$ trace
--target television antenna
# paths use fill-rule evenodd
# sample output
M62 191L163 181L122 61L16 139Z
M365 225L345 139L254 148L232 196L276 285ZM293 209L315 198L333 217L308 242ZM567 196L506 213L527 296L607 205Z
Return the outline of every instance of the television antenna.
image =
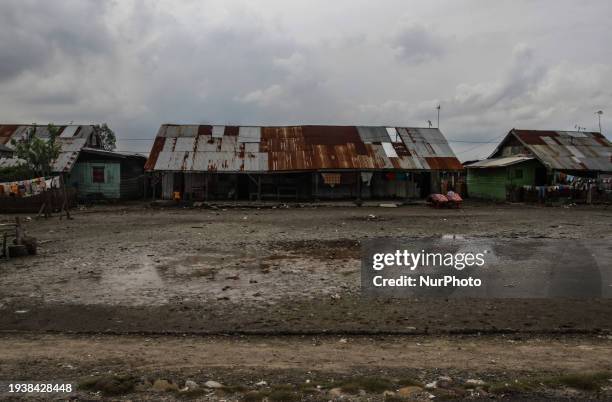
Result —
M602 133L601 120L601 116L603 115L603 111L602 110L598 110L598 111L594 113L599 116L598 117L599 131L601 133Z

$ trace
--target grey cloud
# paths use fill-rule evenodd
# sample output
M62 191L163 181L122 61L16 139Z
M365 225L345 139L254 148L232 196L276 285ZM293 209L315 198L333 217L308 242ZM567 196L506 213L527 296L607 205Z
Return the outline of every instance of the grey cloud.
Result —
M121 137L152 138L162 122L268 124L388 124L422 126L435 119L435 105L442 103L442 129L450 139L487 139L501 135L512 127L571 128L577 123L593 129L593 110L604 109L604 128L612 95L608 84L612 79L612 58L603 50L612 30L606 20L609 3L592 1L590 7L552 2L533 8L528 1L508 3L501 17L497 5L454 2L441 13L437 5L415 6L398 1L380 2L303 2L299 12L284 2L253 3L239 0L214 1L204 0L175 2L159 0L85 1L7 1L0 2L0 107L5 120L30 122L107 121ZM125 150L148 150L148 142L119 142ZM410 24L397 28L396 21L409 14L411 21L435 21L434 25ZM463 157L481 156L486 147L459 156ZM451 143L460 152L466 148L460 143ZM478 24L468 24L476 13ZM517 18L529 13L530 19Z
M41 71L54 60L65 58L69 63L76 59L109 50L110 42L108 29L100 18L105 13L106 7L104 2L92 1L49 2L25 0L7 0L0 7L0 75L0 81L9 79L26 71Z
M392 40L391 45L399 59L405 62L419 64L440 57L445 53L446 49L443 39L429 29L422 25L418 24L413 24L403 28Z

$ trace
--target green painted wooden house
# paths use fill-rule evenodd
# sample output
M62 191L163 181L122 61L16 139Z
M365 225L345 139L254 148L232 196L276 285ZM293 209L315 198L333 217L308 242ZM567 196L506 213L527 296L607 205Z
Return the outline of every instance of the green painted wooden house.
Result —
M468 196L472 197L496 200L510 200L515 189L527 186L553 186L559 184L559 173L584 178L596 179L602 174L612 172L612 144L601 133L595 132L548 131L540 130L524 130L512 129L496 148L489 158L472 163L466 163Z
M142 197L144 185L144 164L146 160L144 156L136 154L125 154L97 149L83 148L73 168L66 178L66 182L77 190L78 198L83 199L108 199L112 200L123 199L136 199Z
M546 168L538 161L535 158L527 156L515 156L511 157L487 159L466 166L467 170L467 182L468 194L470 197L496 200L506 200L510 189L527 185L545 185L547 180L546 175Z

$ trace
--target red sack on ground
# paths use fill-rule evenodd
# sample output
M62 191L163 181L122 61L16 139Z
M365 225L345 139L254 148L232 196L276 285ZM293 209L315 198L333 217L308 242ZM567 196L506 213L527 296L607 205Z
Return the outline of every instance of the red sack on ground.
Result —
M428 201L433 203L436 204L441 204L446 203L448 202L448 198L442 194L438 194L437 193L433 194L430 194L427 199Z
M457 202L462 202L462 199L458 193L453 192L448 194L447 194L446 198L447 196L448 201Z

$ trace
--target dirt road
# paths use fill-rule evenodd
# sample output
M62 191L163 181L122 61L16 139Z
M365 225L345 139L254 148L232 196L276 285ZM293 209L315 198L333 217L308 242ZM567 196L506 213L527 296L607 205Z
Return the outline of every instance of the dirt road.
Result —
M2 366L0 381L23 380L77 384L83 384L92 376L129 374L139 379L140 391L130 390L124 398L181 398L180 393L165 391L156 392L152 385L157 380L167 380L173 384L182 385L187 379L202 385L211 379L225 385L225 391L208 389L198 397L240 399L252 392L272 392L279 389L291 390L296 398L303 396L304 384L311 384L313 400L327 400L331 390L351 381L365 382L361 385L367 389L374 378L391 392L395 392L408 382L422 386L442 376L452 377L453 387L431 390L431 394L443 395L451 391L462 397L467 397L464 384L469 379L479 379L491 387L491 396L498 397L515 390L502 385L531 378L560 378L568 373L603 372L612 370L612 336L591 337L569 336L554 337L480 336L427 337L413 336L343 337L336 336L246 337L92 336L70 335L6 334L0 337L0 359ZM567 390L541 390L543 396L567 396ZM370 389L367 398L380 399L383 391ZM430 393L423 390L413 395L414 399L429 398ZM93 395L84 391L72 393L80 397ZM346 390L345 399L359 397ZM473 397L488 395L481 388ZM584 391L573 391L573 397L584 395Z

